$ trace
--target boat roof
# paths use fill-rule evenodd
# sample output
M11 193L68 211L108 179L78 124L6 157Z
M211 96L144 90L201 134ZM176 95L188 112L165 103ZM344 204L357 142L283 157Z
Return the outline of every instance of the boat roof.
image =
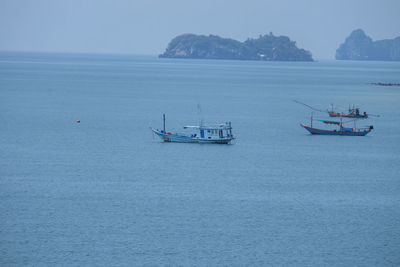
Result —
M335 124L339 125L341 123L337 121L325 120L317 120L327 124Z
M196 129L205 129L209 130L213 129L231 129L231 128L230 124L226 123L227 124L208 125L194 126L186 126L182 127L185 129L189 128Z

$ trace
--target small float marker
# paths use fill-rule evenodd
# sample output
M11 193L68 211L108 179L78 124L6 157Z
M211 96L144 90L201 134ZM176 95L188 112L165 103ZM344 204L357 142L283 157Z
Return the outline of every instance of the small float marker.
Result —
M80 120L76 120L76 123L80 123Z

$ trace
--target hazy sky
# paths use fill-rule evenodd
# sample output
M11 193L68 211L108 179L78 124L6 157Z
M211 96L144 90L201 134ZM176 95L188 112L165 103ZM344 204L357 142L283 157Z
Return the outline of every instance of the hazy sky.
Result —
M156 55L162 53L172 38L182 33L213 34L243 41L249 37L254 38L261 34L272 32L276 35L285 35L296 41L298 46L312 52L315 59L325 59L334 58L335 51L353 29L362 28L374 40L394 38L400 35L400 0L305 0L301 1L278 0L274 1L264 0L199 0L195 1L187 0L64 0L0 0L0 50L25 51L142 54Z

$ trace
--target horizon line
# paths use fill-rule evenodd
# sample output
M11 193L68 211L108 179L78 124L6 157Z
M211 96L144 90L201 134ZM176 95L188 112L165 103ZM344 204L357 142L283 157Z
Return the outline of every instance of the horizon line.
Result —
M56 54L66 54L87 55L105 55L126 56L141 56L158 57L160 54L137 53L113 52L85 52L57 51L29 50L0 50L0 53L35 53ZM337 60L333 57L331 58L315 58L314 61L325 60ZM260 61L258 60L248 60L251 61ZM274 62L272 61L267 61L270 62ZM286 61L289 62L291 61ZM297 61L292 61L295 62Z

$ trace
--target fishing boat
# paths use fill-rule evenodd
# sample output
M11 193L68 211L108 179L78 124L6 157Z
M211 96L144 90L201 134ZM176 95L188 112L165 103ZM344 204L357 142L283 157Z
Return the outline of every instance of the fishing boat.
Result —
M342 122L342 118L340 118L340 121L318 120L319 121L325 123L325 124L336 125L340 128L332 130L328 129L322 129L314 128L313 125L313 116L311 116L311 122L310 126L305 125L301 124L300 125L312 134L327 135L353 136L364 136L371 132L373 128L373 126L371 125L367 127L360 128L356 128L356 120L346 122ZM352 128L347 127L343 127L343 123L354 122L354 127Z
M222 124L213 125L205 126L207 125L193 126L184 126L183 129L189 129L196 130L197 133L186 134L182 133L174 133L166 131L165 124L165 113L163 116L163 130L155 129L151 128L152 132L156 134L159 138L165 142L195 143L223 144L228 144L234 139L232 132L231 122L222 123Z
M340 112L342 113L337 112L333 110L333 104L332 106L332 110L329 110L327 111L330 117L339 117L356 118L360 118L364 119L368 118L368 114L366 112L360 113L360 109L356 107L351 108L349 107L348 113Z
M330 111L329 109L325 110L319 109L311 106L302 102L296 100L292 100L297 103L305 106L315 111L323 113L327 113L331 117L340 117L349 118L366 119L371 116L374 117L380 117L380 115L368 114L366 112L360 113L360 108L356 107L351 108L349 105L348 113L335 111L334 108L333 104L331 104L332 107Z

